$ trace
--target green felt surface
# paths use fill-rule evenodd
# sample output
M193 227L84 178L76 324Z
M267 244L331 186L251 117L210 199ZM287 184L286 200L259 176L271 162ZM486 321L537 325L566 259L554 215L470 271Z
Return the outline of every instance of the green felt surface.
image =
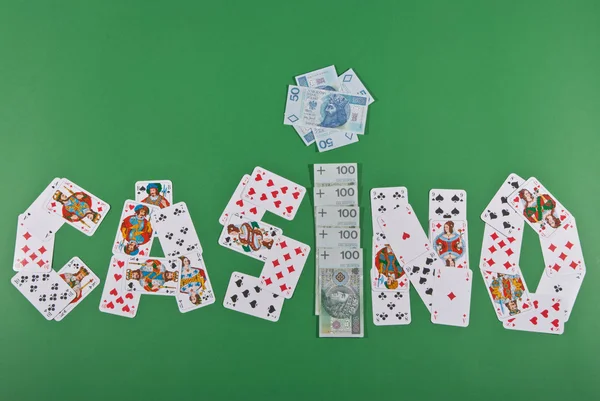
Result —
M3 268L0 277L0 398L8 400L129 400L182 399L232 400L381 399L589 400L598 398L599 264L595 201L600 198L598 182L600 141L600 3L596 1L305 1L301 2L103 1L3 1L0 5L0 168L4 191L0 219L0 251ZM509 172L538 177L577 218L588 272L564 335L554 336L504 330L494 315L479 270L475 270L470 325L467 329L432 325L427 310L412 290L412 322L409 326L374 327L369 296L365 302L365 339L319 339L313 310L314 258L310 257L294 297L286 302L279 323L272 323L224 309L221 304L232 270L259 275L261 263L218 246L219 216L241 176L260 165L309 188L312 163L360 162L363 248L370 259L369 188L404 185L423 225L427 219L427 193L430 188L464 188L468 191L470 260L478 261L483 230L480 213ZM68 177L114 206L93 238L64 225L56 237L54 264L56 270L77 254L104 280L123 200L133 197L133 182L142 179L172 179L176 201L186 201L193 216L217 297L215 305L186 314L179 313L173 298L144 296L134 321L98 312L101 289L97 289L62 322L47 322L9 283L17 217L54 176ZM370 108L367 134L356 144L324 154L303 146L295 132L282 124L285 91L295 75L333 64L341 71L353 66L377 100ZM268 214L265 220L282 228L287 235L314 245L312 208L307 197L294 222ZM542 271L542 259L536 234L527 229L521 263L529 287L535 289Z

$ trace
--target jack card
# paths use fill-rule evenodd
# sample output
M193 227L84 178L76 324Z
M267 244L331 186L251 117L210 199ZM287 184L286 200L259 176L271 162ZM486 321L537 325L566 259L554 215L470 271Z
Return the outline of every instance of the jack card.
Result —
M76 294L75 298L53 319L59 321L63 319L85 298L99 285L100 281L98 277L94 273L80 258L74 256L58 273L59 275Z
M177 294L179 288L181 263L180 259L154 258L133 257L128 260L125 277L124 286L125 291L144 294L149 294L173 296Z
M122 254L130 256L149 256L154 238L153 217L159 209L157 207L130 200L126 200L121 214L119 227L117 231L115 240L113 244L113 254Z

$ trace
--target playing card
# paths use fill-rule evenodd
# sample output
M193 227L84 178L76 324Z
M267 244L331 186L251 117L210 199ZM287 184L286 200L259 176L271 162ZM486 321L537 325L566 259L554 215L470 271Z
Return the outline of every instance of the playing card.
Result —
M409 285L408 276L396 258L391 247L387 244L380 243L373 239L373 254L372 265L370 270L371 286L372 290L387 291L408 291Z
M490 225L485 224L483 241L480 260L480 269L507 274L515 274L518 270L522 241L523 230L514 230L513 233L506 236L498 231Z
M437 324L465 327L469 324L471 294L472 282L472 271L468 269L457 269L443 268L437 269L435 279L435 291L433 295L431 319L432 323Z
M388 211L397 209L402 206L406 206L408 203L408 193L406 187L401 187L374 188L370 190L371 206L371 212L373 231L373 235L380 238L383 233L377 221L377 217L383 215Z
M223 304L225 308L230 309L253 316L272 321L278 321L285 298L264 289L260 283L260 279L237 272L234 272L231 276L224 300Z
M540 242L547 274L551 277L556 276L568 275L574 273L578 273L585 270L585 265L578 233L575 218L572 219L559 227L551 237L540 236Z
M341 163L339 164L314 164L314 181L315 187L325 185L337 184L344 185L356 185L358 180L357 173L357 163Z
M434 251L430 251L419 256L403 267L406 274L408 275L410 282L417 292L427 309L431 312L432 300L434 289L435 271L445 266Z
M125 274L124 289L127 292L133 292L145 294L165 295L172 296L176 295L178 291L181 265L181 260L176 258L169 259L165 258L131 257L128 261Z
M63 179L57 187L50 199L45 204L45 209L56 215L61 216L67 223L88 236L92 236L103 220L110 209L110 205L100 199L67 179Z
M61 228L65 221L61 217L51 213L44 208L45 203L54 193L56 189L63 179L61 178L54 178L27 209L23 215L23 223L30 234L42 241L46 241L52 238L57 231Z
M173 186L171 180L150 180L146 181L138 181L135 185L135 201L145 203L162 209L171 206L173 203Z
M465 268L469 268L468 245L468 239L467 222L463 220L431 220L429 230L431 243L434 249L447 267Z
M314 205L317 206L325 205L346 206L356 206L358 203L358 189L356 185L332 185L326 186L314 187L313 191L314 199Z
M405 325L410 324L411 320L410 309L410 291L395 291L391 292L374 290L373 288L372 296L373 323L378 326L395 325Z
M267 224L261 221L251 220L237 214L232 215L222 231L219 240L219 244L238 252L259 260L265 261L270 257L271 249L277 242L282 233L281 229Z
M261 220L265 213L265 208L253 204L241 198L241 195L245 187L250 179L250 175L244 175L236 188L225 209L219 219L220 225L225 225L232 214L236 213L256 220Z
M505 320L503 324L504 328L512 330L516 330L552 334L560 334L564 333L565 311L562 304L562 299L557 296L549 294L532 294L534 309L531 313L518 315Z
M359 227L360 223L360 208L357 206L315 206L315 226L320 227L326 226L329 227Z
M532 312L532 301L519 267L517 265L515 274L510 274L500 273L493 271L481 271L486 286L486 290L494 307L496 313L499 320L504 320L512 316Z
M69 262L58 271L59 276L61 277L76 294L75 298L63 309L56 316L53 320L60 321L68 314L99 285L100 281L98 277L94 273L79 257L73 257Z
M128 292L124 291L123 284L128 258L124 256L112 256L107 274L99 307L101 312L132 318L136 315L138 308L140 297L140 293Z
M383 239L390 244L401 265L404 265L420 255L431 250L431 245L424 230L422 228L411 206L409 204L390 211L378 217L378 222L384 234Z
M24 215L19 215L18 220L15 249L13 261L13 270L16 271L26 270L32 272L46 272L52 269L52 260L54 244L54 235L50 235L46 241L33 236L24 224Z
M481 219L486 223L494 228L499 232L506 236L522 231L524 224L520 216L509 206L508 201L509 196L525 182L523 178L512 172L505 180L481 215Z
M316 241L318 247L329 248L342 248L346 247L355 248L360 247L360 228L334 227L316 227Z
M509 204L538 234L549 238L559 227L569 222L572 216L557 200L535 177L531 177L521 186L509 196Z
M124 204L112 250L113 254L122 254L132 256L149 256L150 254L154 237L153 220L159 208L145 203L130 200L126 200Z
M566 311L564 321L568 321L582 283L586 273L585 269L584 271L577 273L573 273L566 275L556 275L552 277L546 274L543 275L537 287L536 294L547 294L560 297L562 301L562 308Z
M282 296L287 299L292 297L307 259L310 252L310 247L305 244L291 238L282 235L269 255L269 258L266 260L260 275L261 285L267 290L271 292Z
M201 253L197 252L193 252L179 257L181 261L181 269L179 286L179 290L176 295L178 307L181 312L186 312L207 306L215 302L215 298L210 280Z
M431 189L429 193L429 220L439 219L446 219L467 220L467 198L466 191L453 189Z
M62 310L76 297L75 293L59 275L53 269L45 273L38 273L26 271L18 272L11 280L12 283L47 320L51 320Z
M295 216L305 194L306 190L304 187L260 167L256 167L251 175L250 180L242 192L242 198L275 214L288 220L292 220Z
M154 215L152 223L159 239L164 254L168 257L177 257L194 251L198 252L202 252L202 247L194 226L192 219L185 202L180 202L167 208L162 209Z

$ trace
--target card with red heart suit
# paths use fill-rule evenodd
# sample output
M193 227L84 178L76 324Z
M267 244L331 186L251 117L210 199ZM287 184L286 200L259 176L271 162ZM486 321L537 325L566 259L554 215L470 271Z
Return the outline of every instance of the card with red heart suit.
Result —
M122 289L122 284L125 279L125 271L127 264L127 256L113 256L111 259L99 307L101 312L132 318L136 315L138 308L141 293L127 292Z
M237 186L226 207L219 219L220 225L225 225L231 216L236 213L255 220L261 220L264 215L265 211L263 207L256 205L245 200L241 197L243 191L250 180L250 175L245 174L242 178Z
M242 199L250 202L288 220L293 220L302 201L306 193L306 189L302 186L260 167L256 167L251 175L249 183L245 187L242 193Z
M409 204L390 211L378 217L378 222L385 235L386 242L390 244L397 258L402 265L410 262L417 257L431 250L431 245L428 238L411 206Z
M124 204L112 251L113 254L120 254L132 256L149 256L151 251L155 232L153 228L153 219L156 212L160 208L144 203L130 200L126 200Z
M520 315L507 319L504 323L504 327L507 329L533 332L551 334L562 334L564 331L564 325L566 310L561 298L551 294L532 294L533 304L535 309L532 313Z

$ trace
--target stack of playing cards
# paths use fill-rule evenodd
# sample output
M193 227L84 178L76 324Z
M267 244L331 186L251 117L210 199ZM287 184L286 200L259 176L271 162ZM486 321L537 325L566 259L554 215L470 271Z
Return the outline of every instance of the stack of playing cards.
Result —
M362 250L360 246L360 210L358 204L357 163L346 164L314 164L314 200L317 254L316 261L316 313L319 317L319 337L364 337L363 260Z
M406 275L431 314L431 322L438 324L465 327L469 324L472 272L468 267L466 208L466 192L459 190L431 190L429 201L429 238L422 228L412 208L406 199L406 190L403 186L392 189L374 189L372 193L373 213L377 215L378 227L374 225L374 249L378 250L378 242L385 252L376 252L375 266L372 270L372 288L381 291L387 286L400 288ZM374 310L374 319L376 324L381 324L391 317L384 309ZM403 313L402 308L408 312L408 306L399 302L404 299L396 296L389 306L385 305L388 309L401 305L399 313ZM380 300L378 295L373 301L375 308L390 298L388 293L386 299ZM390 194L397 199L380 204L381 200L387 199ZM384 321L382 313L388 315ZM404 269L395 268L396 264ZM376 198L381 193L381 199Z
M13 269L18 272L10 281L36 308L46 319L60 321L69 313L99 284L100 280L84 262L76 256L57 272L52 269L52 259L55 234L66 222L88 236L92 236L110 209L109 205L67 179L55 178L23 214L18 217L17 233Z
M563 334L564 324L568 320L586 272L583 256L575 219L539 181L533 177L525 181L516 174L510 174L481 215L482 220L486 223L484 234L480 264L484 281L497 317L507 329L554 334ZM529 291L519 266L519 262L525 220L539 235L545 266L543 274L535 293Z
M135 185L135 200L125 200L113 244L111 259L99 308L103 312L126 317L135 317L138 309L141 294L149 294L175 296L180 312L188 312L214 303L214 294L202 255L202 248L186 204L182 202L173 205L173 187L171 181L166 180L139 181ZM153 241L156 236L166 257L151 257Z
M226 308L275 322L279 319L284 300L292 297L309 254L310 250L309 246L284 235L281 229L261 221L266 210L290 221L294 218L306 192L305 188L297 184L260 167L256 167L251 175L244 175L233 194L219 220L223 227L219 240L220 245L264 262L260 276L256 277L237 272L232 273L223 303Z
M319 152L329 151L358 141L358 135L364 134L368 107L374 100L352 68L338 76L334 66L330 66L295 77L297 86L289 86L287 95L284 125L292 125L306 146L316 142Z

